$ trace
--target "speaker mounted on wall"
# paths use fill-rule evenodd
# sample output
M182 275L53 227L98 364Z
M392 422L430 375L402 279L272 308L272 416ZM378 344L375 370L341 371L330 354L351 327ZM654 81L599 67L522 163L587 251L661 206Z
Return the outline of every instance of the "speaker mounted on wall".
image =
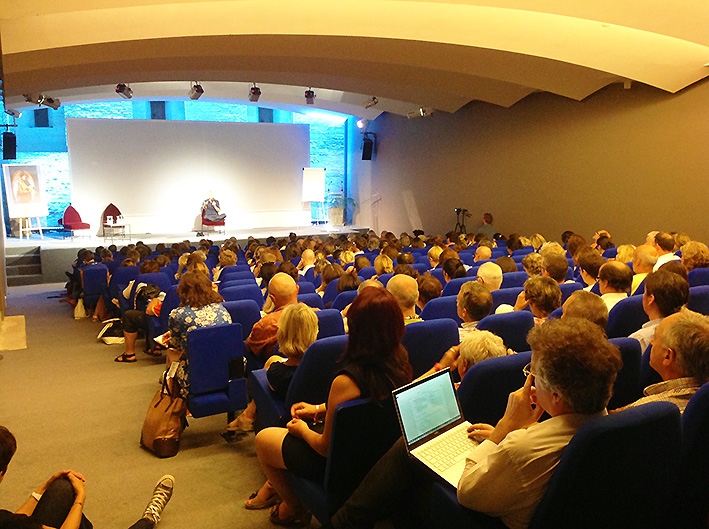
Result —
M3 143L2 141L3 149L3 159L7 160L11 160L16 159L16 137L15 133L11 132L2 132Z
M363 136L362 151L362 160L371 160L374 149L374 139L367 135Z

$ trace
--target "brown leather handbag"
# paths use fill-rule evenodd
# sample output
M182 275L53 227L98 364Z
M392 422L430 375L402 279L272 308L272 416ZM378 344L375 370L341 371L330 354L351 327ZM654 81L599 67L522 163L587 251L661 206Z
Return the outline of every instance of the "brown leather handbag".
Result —
M146 415L142 429L140 442L142 446L151 451L158 457L162 458L173 457L179 452L180 436L184 427L186 408L185 400L179 396L179 390L176 384L168 384L166 375L161 388L153 398Z

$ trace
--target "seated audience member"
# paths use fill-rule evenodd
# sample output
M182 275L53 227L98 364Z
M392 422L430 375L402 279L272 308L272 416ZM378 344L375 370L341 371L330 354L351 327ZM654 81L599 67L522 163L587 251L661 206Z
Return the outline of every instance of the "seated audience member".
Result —
M611 237L610 233L606 230L599 230L594 234L593 239L593 243L591 246L598 250L602 253L606 248L601 248L600 242L606 243L610 241ZM608 247L615 247L613 245Z
M283 500L271 513L271 521L277 525L308 526L311 516L291 487L290 472L322 482L326 468L335 409L341 403L360 397L367 397L379 402L390 400L392 390L411 381L411 368L405 348L400 344L404 334L403 316L393 297L384 289L366 287L355 299L349 312L350 332L346 349L341 359L342 369L332 382L327 402L315 404L302 402L294 404L291 409L293 417L286 428L265 428L256 435L256 452L271 489ZM311 429L308 425L324 415L325 424L321 434ZM269 500L268 490L261 487L255 498L264 502Z
M409 275L401 274L396 274L387 283L386 288L392 295L401 309L404 316L404 321L405 325L423 320L416 314L415 307L419 297L417 281Z
M631 262L633 258L634 252L636 248L634 245L629 244L625 244L618 247L616 256L615 260L622 262L627 263Z
M523 310L529 305L531 311L535 318L535 326L545 322L549 315L555 310L561 306L561 291L558 283L549 277L539 276L530 278L525 282L524 289L519 295L514 307L515 311Z
M666 316L656 328L650 355L650 366L659 373L663 380L644 389L644 396L629 406L635 406L654 401L667 401L675 403L683 413L689 400L702 385L709 381L709 317L683 308L680 312Z
M476 327L479 321L490 314L493 302L491 293L485 287L479 283L474 281L469 281L462 285L457 297L457 315L464 321L459 329L459 336L461 340L467 334L476 329Z
M511 394L504 416L496 425L475 424L470 434L486 438L480 445L472 442L465 469L458 484L458 499L464 507L498 517L507 527L522 528L528 526L566 446L578 429L588 422L604 416L617 372L622 365L618 349L610 344L601 330L590 322L578 319L552 321L529 332L528 340L532 348L532 359L524 387ZM402 527L419 527L426 514L420 513L431 504L423 500L432 478L429 470L409 455L401 439L382 458L371 470L357 489L334 516L332 522L335 529L372 527L375 522L395 514ZM550 419L538 422L544 410L550 415Z
M464 336L460 344L452 347L446 351L440 361L433 366L430 370L420 376L417 380L421 379L443 369L457 370L461 380L462 380L466 372L476 364L484 360L495 357L504 356L509 354L501 338L488 331L478 330L479 331L469 333ZM456 383L456 390L460 384Z
M657 252L658 259L652 271L657 271L661 266L669 261L676 260L680 260L680 258L674 254L674 246L675 244L674 237L668 233L660 232L655 237L654 246Z
M298 286L291 276L283 273L276 273L268 284L269 296L272 300L275 308L273 312L264 316L254 325L250 334L245 343L247 349L254 354L266 360L272 353L277 340L278 323L286 306L297 303Z
M326 264L322 272L322 276L321 285L315 291L322 297L327 287L333 280L338 279L345 273L341 266L337 264Z
M552 241L546 243L540 248L539 253L542 257L550 253L555 253L560 254L565 256L566 252L563 247L556 242Z
M258 276L257 274L256 280L260 287L265 296L265 294L268 288L268 285L271 279L277 272L277 267L275 263L265 263L259 267Z
M600 268L599 275L599 280L601 296L610 311L619 301L626 298L631 287L633 274L629 267L624 263L616 261L608 261Z
M427 255L428 255L429 261L432 269L438 268L440 255L443 251L443 247L436 245L430 248Z
M648 274L652 271L657 260L657 253L654 246L646 245L640 245L634 250L632 259L634 276L633 277L631 289L631 296L643 282Z
M300 261L297 268L300 275L305 275L307 271L315 266L316 258L315 253L312 249L307 249L302 252Z
M648 274L645 280L645 290L643 296L643 308L650 320L640 329L629 336L638 340L641 346L641 352L645 350L650 343L660 322L666 317L679 311L689 300L689 283L679 275L662 269Z
M675 242L675 249L674 247L675 252L679 250L686 244L692 241L688 234L681 232L677 233L674 233L673 238L674 236Z
M372 266L370 262L364 255L356 255L354 262L354 266L346 271L354 275L358 275L362 269Z
M476 262L483 260L487 260L491 259L492 254L491 249L487 246L483 245L479 245L475 252L473 261Z
M418 277L417 281L418 285L419 297L416 305L421 309L432 299L440 297L442 293L442 285L438 279L427 273Z
M577 234L572 234L569 238L566 244L566 251L561 253L566 256L566 252L574 261L576 265L577 263L576 258L577 252L581 249L586 247L590 247L587 243L585 239L581 236Z
M657 231L650 231L646 236L646 240L645 244L654 247L655 243L655 236L659 233L661 232Z
M280 263L276 269L276 273L285 273L291 276L294 280L297 283L301 277L295 265L288 261L283 261L285 262Z
M699 268L709 268L709 247L703 243L696 241L690 241L682 246L681 249L682 254L681 261L688 273L689 271Z
M496 233L495 229L492 224L493 222L493 216L489 213L485 213L483 216L482 223L477 227L475 231L476 235L480 234L484 235L487 239L492 240L495 233Z
M114 260L113 255L113 254L110 250L103 248L100 253L101 261L102 263L106 264L106 263Z
M477 281L481 283L487 290L491 292L499 289L502 283L502 270L497 264L488 262L480 266L477 272Z
M400 253L397 258L397 263L400 264L414 264L415 262L415 258L411 253L407 252L403 253Z
M511 255L514 251L523 249L523 245L518 234L514 233L511 234L506 242L506 246L508 255Z
M550 253L542 257L542 276L549 277L555 280L558 284L562 284L566 282L566 278L569 270L569 264L567 259L565 256L555 253Z
M317 339L318 329L318 320L313 309L302 303L297 303L286 306L278 323L277 338L280 353L286 356L272 355L266 362L264 367L267 371L267 378L270 388L278 399L284 400L295 371L308 347ZM246 432L253 431L253 424L257 410L253 399L244 411L235 419L227 425L227 432L240 431ZM246 502L246 509L255 509L264 508L271 505L258 505L258 501L254 501L255 495Z
M526 273L531 277L540 275L542 270L542 256L534 252L526 255L522 260L522 264Z
M467 272L463 263L460 259L456 258L450 258L443 261L441 267L443 271L444 279L448 282L456 278L464 278L467 276Z
M496 259L495 263L501 268L503 274L508 273L517 272L517 266L515 261L511 257L507 256L503 256Z
M545 238L540 234L536 233L531 236L529 240L530 244L534 249L534 252L537 252L541 247L541 246L547 242Z
M407 264L398 264L394 269L394 275L403 274L408 275L413 278L417 279L419 275L417 270L414 269L411 265Z
M596 242L595 247L598 251L603 252L608 249L615 248L615 245L612 240L610 236L603 235L598 238Z
M349 274L343 274L339 279L337 286L338 294L344 292L350 291L357 290L361 282L358 276L356 276Z
M375 273L376 273L375 278L387 273L393 273L393 263L392 259L385 255L381 254L374 259L374 263Z
M221 273L224 268L230 266L236 265L237 261L237 257L236 253L231 250L227 249L222 249L219 254L219 261L217 265L213 270L213 280L218 281Z
M604 330L608 322L608 309L601 297L593 293L584 290L580 290L572 293L562 306L563 308L562 318L580 318L585 319L595 324Z
M350 265L354 263L354 253L349 250L343 250L340 255L340 263L343 269L347 269L349 264Z
M161 269L166 266L170 264L170 258L167 256L163 254L158 254L154 259Z
M590 291L597 282L601 266L605 263L605 259L601 256L597 250L589 247L583 247L576 252L576 260L582 280L586 285L585 290Z
M672 260L667 262L661 266L658 270L662 270L670 272L677 274L681 276L688 281L688 274L686 268L681 263L681 261L677 260Z
M13 513L0 509L0 527L10 529L49 529L53 528L70 529L89 529L93 526L83 513L86 496L84 475L72 470L62 470L54 474L34 491L26 502ZM172 475L164 475L156 484L153 495L142 516L130 529L151 529L159 522L162 512L172 496L175 479ZM10 462L16 451L17 444L14 436L5 426L0 426L0 483L5 476Z

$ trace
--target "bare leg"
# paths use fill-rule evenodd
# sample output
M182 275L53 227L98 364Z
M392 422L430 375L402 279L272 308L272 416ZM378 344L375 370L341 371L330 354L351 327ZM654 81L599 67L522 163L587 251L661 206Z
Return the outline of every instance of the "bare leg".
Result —
M267 479L283 500L280 506L279 515L282 519L293 515L301 508L301 504L291 487L289 473L285 466L282 454L282 445L288 429L271 427L260 431L256 437L256 451L259 461Z
M126 356L135 356L135 344L137 340L138 333L136 332L131 333L124 331L124 335L126 348Z
M227 430L232 431L238 430L247 431L253 431L253 424L256 413L256 406L255 401L251 400L247 407L243 412L227 425Z

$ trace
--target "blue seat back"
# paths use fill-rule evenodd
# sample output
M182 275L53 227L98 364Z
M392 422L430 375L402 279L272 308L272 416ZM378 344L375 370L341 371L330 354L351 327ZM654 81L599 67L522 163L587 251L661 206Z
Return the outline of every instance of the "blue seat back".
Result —
M315 293L315 288L312 282L307 281L302 278L298 283L299 293L300 295L305 294L311 294Z
M421 275L425 274L430 268L430 264L416 263L410 265Z
M326 285L322 300L325 305L334 301L338 294L337 284L340 278L336 278Z
M304 282L308 282L312 284L314 284L315 280L315 267L310 267L301 278L301 281L299 281L299 284L302 284Z
M441 283L444 287L446 283L446 281L443 275L443 270L440 268L435 268L430 271L430 274L441 282Z
M609 312L609 319L606 328L606 333L609 338L626 337L641 328L643 324L648 322L649 319L642 306L642 297L638 296L632 296L618 302Z
M691 270L688 274L688 279L690 287L709 285L709 268L698 268Z
M91 296L98 297L102 292L104 287L108 286L108 268L102 264L95 264L81 268L81 272L84 294L85 297Z
M227 270L232 267L227 267L221 272L219 280L224 282L227 281L239 279L248 279L255 278L254 274L250 270L243 268L244 269Z
M298 302L306 304L310 307L320 309L324 309L323 299L319 294L313 293L307 294L300 294L297 296Z
M123 289L127 286L129 282L135 279L139 274L139 268L136 266L132 266L128 267L119 267L114 270L109 283L109 291L112 298L119 298Z
M456 296L447 296L430 300L423 308L420 315L423 320L431 320L445 318L453 319L458 325L462 324L462 319L459 318L457 312L457 301Z
M502 274L503 281L502 279L501 289L508 288L523 287L529 276L526 272L522 271L523 272L517 272L510 272Z
M701 285L703 286L690 287L689 301L687 307L691 310L705 315L709 315L709 285Z
M380 283L386 287L389 280L393 277L394 273L385 273L387 274L383 274L377 278Z
M376 271L373 265L368 267L362 268L359 272L358 276L359 275L365 279L369 279L376 274Z
M507 304L514 306L516 302L518 295L523 291L523 287L514 287L516 288L503 289L499 289L491 292L493 300L493 305L491 311L493 314L498 307L503 304Z
M258 303L251 299L242 299L244 300L224 301L222 304L229 313L231 317L232 323L240 323L242 330L242 336L245 341L248 337L255 323L259 321L261 317L260 310Z
M344 323L340 311L335 309L323 309L325 310L316 311L319 327L317 339L325 338L335 336L340 336L345 334Z
M603 251L602 255L604 259L608 260L609 259L614 259L616 258L618 249L614 247L615 248L609 248L604 251Z
M609 340L614 345L619 347L623 364L617 375L613 388L613 394L608 405L608 409L617 409L633 402L642 397L641 374L641 361L642 353L639 342L633 338L614 338Z
M160 330L164 330L165 333L168 329L168 320L171 311L180 305L180 299L177 293L177 285L173 285L166 293L165 297L161 306L159 319L160 325Z
M233 301L250 299L257 303L259 310L263 307L264 301L264 297L260 287L255 284L251 285L244 285L225 288L220 292L225 301Z
M676 496L678 511L685 520L685 527L700 527L706 523L709 509L706 492L709 488L709 432L709 384L704 384L690 400L682 416L683 439L682 450L682 456L679 485Z
M650 499L661 497L676 486L679 470L679 456L681 448L680 416L677 406L667 402L653 402L589 422L575 434L564 451L529 527L533 529L612 527L663 527L662 521L671 502L655 501Z
M402 343L408 352L409 360L413 370L413 379L417 378L434 366L449 348L459 343L458 323L451 319L436 319L427 321L417 322L406 325Z
M517 354L487 359L472 366L465 374L458 390L458 396L463 412L464 417L471 423L481 422L495 425L504 414L507 404L509 394L523 386L526 380L522 371L523 367L531 361L531 351Z
M218 286L220 292L226 288L238 286L251 285L257 285L255 277L250 279L242 279L236 280L220 281Z
M501 314L492 314L482 319L478 324L476 328L480 330L487 330L503 339L505 346L517 352L531 350L526 339L527 334L534 326L534 316L529 311L517 311Z
M463 278L456 278L446 283L444 287L441 296L457 296L463 284L467 282L476 280L476 277L465 277Z
M641 389L656 383L662 382L662 378L650 365L650 357L652 346L650 343L643 353L641 358L640 375L640 380L639 385Z
M346 291L339 294L334 300L331 308L340 311L344 310L347 306L353 302L357 295L357 291L355 290L353 291Z
M561 301L562 305L569 298L573 292L583 289L583 284L576 282L571 283L565 283L559 285L562 294Z
M189 331L187 336L188 342L188 358L190 369L190 393L200 395L224 390L228 387L229 375L229 360L243 355L244 347L241 325L237 323L231 324L197 328Z

